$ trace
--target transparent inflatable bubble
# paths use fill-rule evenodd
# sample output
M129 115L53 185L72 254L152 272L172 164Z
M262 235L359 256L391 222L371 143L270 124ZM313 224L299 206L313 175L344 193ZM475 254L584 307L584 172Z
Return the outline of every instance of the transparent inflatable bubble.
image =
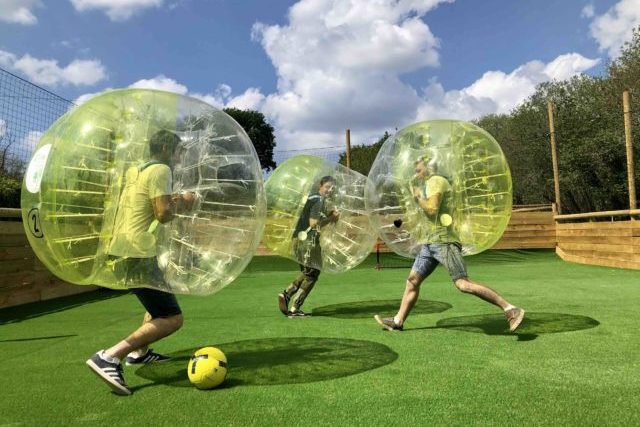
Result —
M378 231L382 240L396 253L409 257L414 256L423 243L460 242L464 255L476 254L490 248L499 240L510 218L512 202L512 187L509 167L499 145L491 135L473 124L460 121L442 120L419 122L401 130L385 142L371 168L366 193L366 203L372 224ZM425 204L427 198L434 194L440 194L441 200L437 208L430 206L429 212L419 206L419 199Z
M42 137L28 166L23 185L21 203L25 228L31 245L41 261L59 278L75 284L94 284L116 289L147 287L183 294L210 294L227 285L243 271L253 255L262 234L266 208L260 163L250 140L244 131L230 116L199 100L161 91L132 89L106 92L71 110L53 124ZM177 214L169 221L157 222L152 200L176 198L168 195L182 194ZM164 151L151 155L150 147L155 140Z
M263 241L265 245L275 253L304 265L328 272L344 272L358 265L370 254L377 237L375 231L371 226L365 210L364 195L367 178L358 173L336 164L331 163L317 156L301 155L290 158L279 166L268 179L265 185L267 200L267 216ZM309 218L319 218L319 225L310 227ZM333 181L329 180L321 190L322 177L332 177Z

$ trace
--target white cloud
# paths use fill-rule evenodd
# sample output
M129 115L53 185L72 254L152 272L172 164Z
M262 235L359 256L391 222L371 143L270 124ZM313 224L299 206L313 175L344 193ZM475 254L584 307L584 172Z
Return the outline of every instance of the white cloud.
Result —
M582 9L581 16L585 18L592 18L595 14L595 10L593 4L588 4Z
M163 0L70 0L75 9L80 12L92 10L99 10L105 12L112 21L125 21L135 14L152 7L159 7L163 4Z
M424 92L424 102L419 108L414 120L422 120L444 118L470 120L491 113L507 113L534 93L536 85L546 81L567 79L591 68L601 61L597 59L590 59L576 53L571 53L559 56L552 61L546 64L541 61L531 61L517 68L508 74L502 71L489 71L469 86L460 90L445 91L442 86L435 80L430 81Z
M130 88L153 89L176 93L178 94L185 95L188 91L187 87L179 83L173 79L167 77L163 75L159 75L151 79L142 79L137 81L129 86Z
M252 38L261 43L276 69L278 77L278 92L264 97L262 110L279 131L278 148L289 148L303 144L309 146L342 143L345 127L361 132L367 132L397 123L405 117L414 115L421 101L417 92L399 79L402 75L422 68L439 66L439 41L421 18L438 5L453 0L379 0L374 2L367 0L302 0L289 8L287 25L267 25L257 22L252 29Z
M625 42L630 40L632 36L632 30L640 24L640 0L620 0L616 5L612 7L604 14L596 17L590 25L591 34L595 39L599 45L600 50L607 51L610 58L616 58L620 53L621 48Z
M99 60L74 60L64 67L60 67L57 60L49 59L39 59L26 54L19 58L14 54L10 52L0 50L0 65L13 71L19 72L23 74L31 81L37 84L54 87L60 85L88 86L99 82L106 78L106 70Z
M43 6L41 0L0 0L0 20L11 23L15 23L25 25L33 25L38 22L37 18L33 12L33 9Z
M17 145L19 147L24 147L30 151L33 151L38 144L44 132L40 131L29 131L20 141Z

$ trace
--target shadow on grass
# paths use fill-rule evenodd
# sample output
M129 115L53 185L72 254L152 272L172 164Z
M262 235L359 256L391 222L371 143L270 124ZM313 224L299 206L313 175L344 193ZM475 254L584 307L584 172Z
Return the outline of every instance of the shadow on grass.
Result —
M398 358L398 354L383 344L361 340L315 337L295 337L293 338L274 338L239 341L214 345L225 353L228 360L229 372L226 380L222 387L276 385L305 383L335 379L360 373L392 363ZM198 349L193 348L175 352L171 361L160 364L149 364L137 369L136 375L154 382L177 387L192 387L187 377L187 367L190 356Z
M4 324L15 323L25 320L53 313L59 312L79 306L94 302L118 297L126 294L126 291L114 291L109 289L101 288L97 290L74 295L57 298L50 300L41 301L0 309L0 325Z
M0 343L13 342L21 342L28 341L45 340L50 339L65 338L77 336L77 334L71 334L67 335L62 335L46 336L40 337L24 338L12 339L0 340Z
M425 329L450 329L492 335L517 336L519 341L527 341L535 339L542 334L568 332L588 329L597 327L601 322L586 316L556 313L527 312L523 321L518 329L514 332L509 332L504 314L497 314L469 316L441 319L432 327L406 329L406 331Z
M379 300L377 301L372 301L354 302L330 305L314 308L312 312L312 316L319 316L343 318L349 319L362 318L370 318L377 314L384 316L395 314L400 306L400 300ZM428 314L444 312L452 307L449 303L425 300L420 300L412 310L412 314Z

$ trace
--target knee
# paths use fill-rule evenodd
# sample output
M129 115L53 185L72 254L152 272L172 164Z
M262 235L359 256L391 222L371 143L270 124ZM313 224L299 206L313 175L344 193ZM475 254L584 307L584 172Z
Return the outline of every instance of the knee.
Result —
M180 329L182 327L184 319L182 314L178 314L170 317L166 319L168 323L168 325L172 331L176 331Z
M459 278L461 279L458 279L454 282L457 289L465 293L472 293L473 291L473 287L474 287L473 283L468 280L464 278Z
M407 277L406 284L407 288L409 288L413 290L416 290L420 285L422 281L422 277L416 274L412 273L411 273L408 278Z

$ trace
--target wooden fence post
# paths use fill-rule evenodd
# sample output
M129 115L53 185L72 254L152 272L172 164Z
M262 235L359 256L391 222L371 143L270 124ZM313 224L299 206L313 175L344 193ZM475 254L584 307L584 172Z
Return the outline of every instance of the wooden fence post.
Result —
M351 154L350 133L350 129L346 129L346 166L349 170L351 167Z
M626 89L623 93L623 107L624 117L625 137L626 147L627 169L629 196L629 209L636 209L636 200L635 175L633 149L631 123L631 117L629 91Z
M555 135L555 130L553 112L553 104L549 98L547 103L548 109L548 115L550 135L552 162L554 178L555 203L556 205L558 214L562 214L561 199L559 185L559 177L557 157L557 153Z

